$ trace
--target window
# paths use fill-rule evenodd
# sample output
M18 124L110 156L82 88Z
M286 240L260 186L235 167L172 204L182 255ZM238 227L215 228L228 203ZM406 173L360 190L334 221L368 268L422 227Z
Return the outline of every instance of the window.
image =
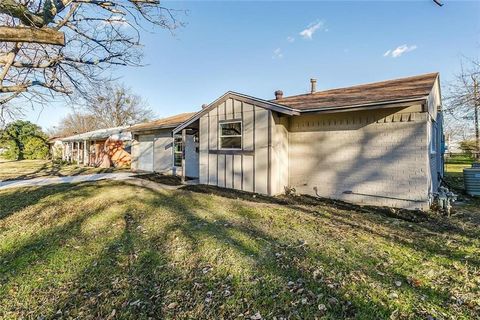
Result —
M181 167L182 165L183 150L183 146L182 137L180 136L175 136L174 139L174 166L177 167Z
M226 122L220 123L220 135L219 133L220 141L220 149L242 149L242 121L233 121L231 122Z

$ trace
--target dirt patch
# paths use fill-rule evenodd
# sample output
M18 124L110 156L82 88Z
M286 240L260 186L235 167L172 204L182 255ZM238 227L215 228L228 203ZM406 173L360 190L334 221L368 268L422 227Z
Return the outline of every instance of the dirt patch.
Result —
M375 214L381 214L386 216L411 222L420 222L429 220L430 215L424 212L417 210L396 209L387 207L367 206L362 206L338 200L323 198L319 198L306 195L288 196L284 195L278 196L268 196L254 193L222 188L214 186L200 185L184 186L182 189L194 192L208 194L213 194L232 199L240 199L252 202L300 206L304 205L313 206L327 206L342 210L347 210Z
M147 174L143 174L135 175L134 177L166 185L173 186L180 186L182 185L181 178L177 176L171 175L167 175L155 173L149 173Z

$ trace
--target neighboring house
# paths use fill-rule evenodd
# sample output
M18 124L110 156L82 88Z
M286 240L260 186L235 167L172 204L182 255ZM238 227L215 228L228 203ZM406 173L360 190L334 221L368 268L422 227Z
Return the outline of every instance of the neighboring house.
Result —
M159 147L141 146L138 151L149 156L138 155L135 167L148 170L181 172L183 176L199 177L199 183L271 195L281 194L290 189L295 189L297 193L344 200L353 203L378 205L414 209L427 209L443 175L443 162L442 151L443 133L439 73L432 73L423 75L338 89L316 92L316 81L312 80L312 93L285 97L281 91L276 91L276 100L265 100L234 92L228 92L192 116L173 130L173 135L181 134L182 138L175 141L181 145L187 145L180 162L173 152L174 148L163 143ZM148 138L138 134L138 143L152 140L153 130ZM168 141L174 141L168 126ZM188 145L198 141L198 148ZM158 152L160 158L155 160Z
M71 162L88 166L101 167L107 168L112 166L117 167L129 166L131 162L131 135L127 127L117 127L97 130L63 138L60 139L63 144L63 148L62 159Z
M61 137L50 137L47 141L49 148L50 155L52 159L61 159L63 155L63 144L61 140Z
M133 134L132 153L132 162L131 167L133 171L155 172L173 174L177 173L176 168L182 166L183 148L181 138L177 137L176 150L174 150L174 138L172 134L173 129L194 115L194 113L184 113L178 115L132 126L128 130ZM187 174L198 176L198 152L195 152L195 144L194 137L191 135L187 141Z

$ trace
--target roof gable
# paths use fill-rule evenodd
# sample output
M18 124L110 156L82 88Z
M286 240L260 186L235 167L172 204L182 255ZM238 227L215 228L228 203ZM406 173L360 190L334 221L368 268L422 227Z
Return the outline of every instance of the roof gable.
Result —
M244 102L263 108L277 112L289 115L298 115L299 111L284 105L271 101L261 99L232 91L229 91L214 101L210 104L206 106L189 119L177 127L173 131L174 133L178 132L197 120L205 114L211 110L217 107L224 102L229 99L233 99Z

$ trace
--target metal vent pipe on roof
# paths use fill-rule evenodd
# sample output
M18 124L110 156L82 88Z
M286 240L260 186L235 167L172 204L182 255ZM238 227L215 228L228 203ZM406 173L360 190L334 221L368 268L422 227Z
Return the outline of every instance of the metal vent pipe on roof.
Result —
M317 90L316 85L317 87L317 80L313 78L310 79L311 85L311 93L315 93Z
M278 90L274 92L275 96L275 99L278 100L283 98L283 92L282 90Z

